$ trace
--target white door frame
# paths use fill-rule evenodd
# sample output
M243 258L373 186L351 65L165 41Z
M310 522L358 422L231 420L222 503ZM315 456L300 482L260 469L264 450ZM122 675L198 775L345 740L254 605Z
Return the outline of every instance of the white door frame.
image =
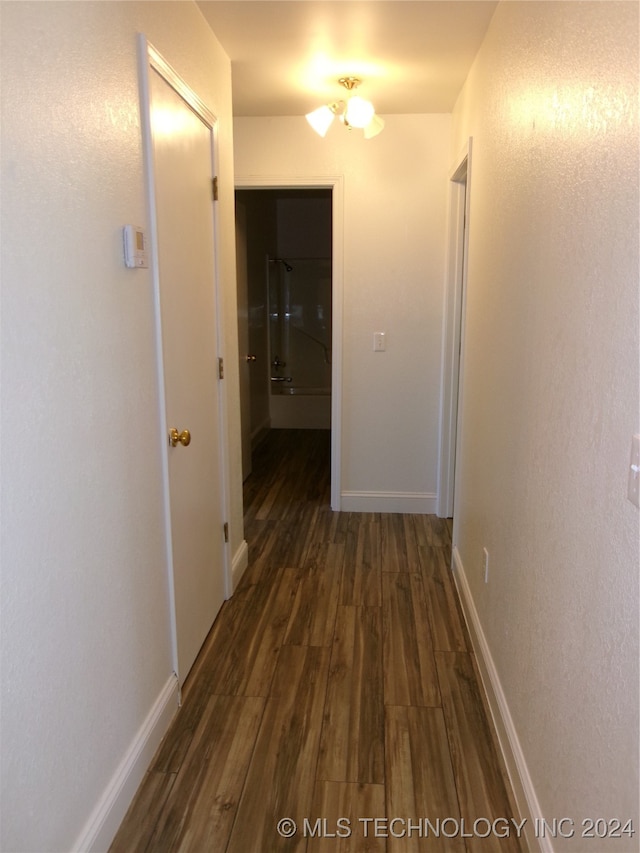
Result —
M166 415L165 376L163 358L159 268L153 145L150 115L149 70L154 68L212 131L212 157L213 175L217 174L218 140L217 120L214 115L173 68L149 42L143 34L138 34L138 74L140 90L142 136L150 241L150 264L153 284L156 354L159 406L158 416L161 435L165 435ZM170 502L168 442L162 441L161 467L162 473L165 540L169 599L172 654L174 671L178 677L178 647ZM221 491L221 504L224 518L230 518L229 481L228 461L229 455L225 384L221 381L219 389L219 416ZM219 269L219 251L214 253L216 324L219 357L224 353L222 312L223 308ZM224 548L223 563L225 597L229 598L233 592L228 545ZM214 203L213 209L214 247L220 246L218 214Z
M442 370L442 395L440 436L438 504L438 516L443 517L454 517L454 543L456 530L454 506L460 467L460 446L459 439L462 420L462 379L464 346L470 195L470 186L472 151L472 137L458 156L450 173L448 243L444 322Z
M341 435L342 413L343 301L343 176L308 177L304 176L293 177L273 176L235 176L235 189L314 189L323 188L332 190L332 380L331 403L331 509L338 512L341 508Z

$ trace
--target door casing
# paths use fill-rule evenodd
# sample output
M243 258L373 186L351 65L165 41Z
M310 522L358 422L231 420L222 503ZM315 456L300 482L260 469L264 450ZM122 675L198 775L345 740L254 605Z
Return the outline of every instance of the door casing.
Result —
M442 391L440 435L438 503L438 516L443 517L454 517L454 543L455 539L455 497L459 468L459 438L462 419L462 374L464 362L465 315L470 199L470 187L472 148L472 137L458 156L450 174L449 217L449 233L444 317Z

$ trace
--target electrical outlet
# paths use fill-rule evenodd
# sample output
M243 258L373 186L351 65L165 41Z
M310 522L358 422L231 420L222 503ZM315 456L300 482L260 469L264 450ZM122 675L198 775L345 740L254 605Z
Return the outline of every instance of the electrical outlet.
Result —
M483 549L483 562L484 582L488 584L489 574L489 552L485 546Z
M635 506L640 508L640 435L634 435L632 439L632 445L628 479L628 498Z
M375 332L373 338L373 348L374 352L385 352L386 348L385 332Z

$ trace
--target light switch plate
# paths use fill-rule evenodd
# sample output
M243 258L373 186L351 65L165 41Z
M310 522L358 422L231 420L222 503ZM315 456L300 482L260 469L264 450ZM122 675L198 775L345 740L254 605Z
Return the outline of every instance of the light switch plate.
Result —
M374 352L384 352L386 349L386 341L384 332L375 332L374 335L373 348Z
M634 435L632 439L632 444L631 455L628 478L628 498L635 506L640 508L640 435Z

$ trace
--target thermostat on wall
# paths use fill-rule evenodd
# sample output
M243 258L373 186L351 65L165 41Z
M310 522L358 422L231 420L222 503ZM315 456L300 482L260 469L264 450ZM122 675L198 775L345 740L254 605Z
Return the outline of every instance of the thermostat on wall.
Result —
M125 263L128 268L148 268L148 261L146 241L146 237L144 231L141 227L132 225L125 225L123 229L123 233L124 253Z

